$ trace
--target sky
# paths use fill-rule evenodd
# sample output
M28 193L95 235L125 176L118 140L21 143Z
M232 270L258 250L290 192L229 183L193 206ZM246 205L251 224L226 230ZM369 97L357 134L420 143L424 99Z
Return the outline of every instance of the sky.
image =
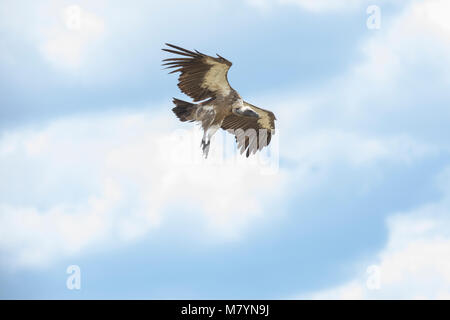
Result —
M450 82L450 3L445 0L346 0L249 0L85 1L0 1L0 299L450 299L450 286ZM233 153L233 137L220 132L213 138L209 159L202 159L199 129L188 123L180 123L172 112L172 97L188 100L176 87L177 79L161 67L161 60L169 56L161 50L166 42L213 55L217 53L233 62L228 77L232 85L248 102L276 113L276 134L265 157L244 158ZM67 285L75 275L80 287Z

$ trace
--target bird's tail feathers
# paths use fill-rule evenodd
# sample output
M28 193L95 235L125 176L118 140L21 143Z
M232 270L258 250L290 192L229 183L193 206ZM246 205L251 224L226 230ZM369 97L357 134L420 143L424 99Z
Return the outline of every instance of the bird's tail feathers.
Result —
M183 122L188 121L194 121L195 119L194 114L195 116L195 110L199 107L195 104L174 98L173 97L173 102L175 106L172 110L179 119L179 120Z

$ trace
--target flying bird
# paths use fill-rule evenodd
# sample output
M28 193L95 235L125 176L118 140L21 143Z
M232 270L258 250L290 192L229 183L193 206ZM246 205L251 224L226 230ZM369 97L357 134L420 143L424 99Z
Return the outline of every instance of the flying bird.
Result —
M275 115L270 111L255 106L243 100L239 93L230 86L227 75L232 63L226 59L217 54L217 57L208 56L196 50L192 51L170 44L165 44L170 48L163 48L164 51L177 55L163 60L163 66L174 69L170 73L179 72L178 85L179 89L198 103L192 103L173 98L175 106L172 110L181 122L195 122L200 123L204 132L201 145L205 159L208 155L211 137L221 128L235 135L237 146L241 154L245 151L247 157L266 146L270 143L272 136L275 132Z

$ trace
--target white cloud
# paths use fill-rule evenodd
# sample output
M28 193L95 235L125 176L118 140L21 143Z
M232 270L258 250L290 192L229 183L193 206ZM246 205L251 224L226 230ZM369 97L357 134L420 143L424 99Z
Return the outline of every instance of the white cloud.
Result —
M219 241L234 241L240 238L253 221L263 219L272 213L264 212L265 194L277 198L277 191L272 187L283 188L283 174L263 174L263 163L233 161L228 155L225 163L217 152L221 143L220 134L216 138L208 161L201 158L199 131L183 131L184 142L180 143L178 134L167 123L176 122L169 112L163 116L155 113L136 113L68 118L54 121L45 127L36 129L20 129L6 133L0 141L0 191L0 249L3 263L11 267L23 267L37 265L45 265L58 257L77 254L98 246L139 239L155 229L177 224L178 214L166 216L165 212L181 210L192 213L189 220L195 221L186 230L192 229L193 237L201 234L206 237L203 243L213 243Z
M40 37L41 38L39 48L43 56L55 67L73 71L77 70L85 61L91 47L105 35L105 24L103 20L87 10L77 5L71 5L66 7L56 6L45 13L50 16L53 11L53 17L59 17L56 21L41 28Z
M448 119L448 108L443 104L450 66L450 31L442 13L447 11L449 2L438 0L412 2L397 15L389 19L384 19L381 30L367 32L367 37L360 45L362 57L351 65L349 69L318 88L294 94L282 101L278 97L267 97L269 104L279 106L278 112L282 129L297 132L300 138L292 142L292 158L298 154L302 156L313 148L320 148L325 144L335 145L341 156L353 157L351 161L357 164L369 163L373 159L391 159L398 157L399 161L409 162L409 159L419 156L437 154L445 149L447 153L450 147L447 140L440 138L447 129L441 125L442 119Z
M354 166L362 166L374 164L376 162L385 160L393 163L406 164L411 163L417 159L434 154L435 149L426 144L417 142L406 136L382 137L369 137L357 132L347 132L340 130L321 130L306 134L296 139L291 148L290 157L299 159L299 162L307 161L315 165L322 165L340 161L347 162Z
M335 0L278 0L282 4L292 4L297 5L311 11L321 11L341 9L346 9L353 8L361 2L360 0L349 0L345 1Z
M308 169L317 165L328 169L336 162L348 163L352 166L372 166L380 160L403 164L429 154L429 149L405 137L394 137L383 139L360 136L357 132L310 130L304 134L284 136L284 132L291 132L288 120L276 135L272 144L289 143L280 147L281 156L296 160L299 166L293 169L267 170L272 162L258 162L258 158L234 157L227 152L235 146L231 135L223 142L221 133L216 136L208 161L202 158L199 145L201 131L179 129L179 125L169 113L160 114L151 112L126 114L102 114L95 116L71 117L54 121L41 128L25 128L7 132L0 141L0 173L2 177L0 184L0 249L5 264L18 267L47 264L57 257L80 254L91 248L139 239L156 229L176 224L177 215L166 215L167 211L183 209L190 213L193 224L185 228L195 228L195 237L202 233L208 243L239 240L254 222L273 218L277 213L264 211L264 206L271 202L279 201L288 183L297 185L298 174L302 175L302 185L319 184L318 174ZM173 128L166 123L178 124Z
M441 141L430 134L448 114L433 103L425 106L418 104L393 106L385 101L403 93L400 89L405 89L411 97L419 98L422 92L430 89L425 82L431 82L435 88L443 80L448 82L450 30L446 19L442 20L449 7L448 1L415 1L391 21L384 21L381 30L373 35L362 47L366 59L351 69L349 73L332 83L331 89L320 90L319 96L333 96L337 106L317 98L311 106L301 108L303 120L299 127L325 127L324 135L333 137L338 154L345 155L356 165L364 165L375 159L395 159L409 163L409 159L449 151L448 141ZM409 212L395 213L387 218L386 224L389 232L387 244L375 258L358 261L354 276L342 285L300 295L294 298L331 299L413 299L417 298L450 299L450 201L449 168L438 178L444 196L440 201L423 205ZM401 133L404 129L400 124L384 125L380 120L388 123L396 111L406 120L413 122L429 113L433 114L433 124L429 123L425 131L410 130L406 136ZM368 289L367 282L370 277L366 269L372 265L378 266L380 271L380 290ZM380 136L380 128L393 130L395 126L400 135ZM355 135L349 135L332 127L355 127ZM321 149L327 140L319 137L311 145ZM415 87L414 91L407 86L413 81L419 81L422 87ZM317 113L313 111L316 107L321 109L322 118L316 118ZM421 78L424 68L436 72L431 75L427 73ZM357 124L372 124L371 130ZM307 146L299 147L295 150L309 150ZM376 99L381 102L376 106L371 99ZM441 128L440 137L446 128Z
M332 11L353 9L359 5L363 1L359 0L348 0L344 1L340 0L245 0L250 4L262 10L266 10L275 5L294 5L306 10L314 12Z
M405 77L410 76L410 72L425 66L431 70L437 69L442 76L446 76L450 67L450 25L445 14L450 8L450 2L443 0L432 0L428 1L413 1L399 14L389 20L383 19L381 30L372 33L372 37L363 43L361 49L365 56L365 62L356 65L349 76L357 82L347 90L354 90L358 83L365 83L365 88L360 88L362 93L376 89L378 94L390 94L398 85L403 83Z
M371 166L381 161L388 161L398 164L409 164L416 159L435 153L436 148L402 132L380 136L348 125L352 119L361 120L344 108L357 105L359 111L364 110L364 89L361 85L361 79L372 81L378 86L365 89L372 92L390 87L389 79L396 80L394 74L407 66L403 57L407 50L396 44L395 37L406 38L401 22L377 36L365 46L367 61L351 72L338 89L348 88L347 97L327 109L317 107L316 101L301 103L297 97L284 103L277 99L280 148L281 154L298 165L293 172L281 170L278 175L261 175L261 167L240 162L220 163L221 155L214 156L214 149L208 163L201 159L198 137L188 141L192 145L185 149L166 123L173 120L170 114L163 116L152 113L144 113L61 119L41 129L23 129L7 132L0 141L0 171L2 178L0 185L0 250L7 265L24 266L47 264L59 256L78 254L84 250L114 241L129 241L145 236L155 229L174 223L164 213L179 205L195 213L194 221L202 223L191 226L208 235L207 242L239 239L253 222L272 214L264 211L264 201L270 194L271 202L278 199L274 192L282 193L288 181L294 183L302 175L301 183L306 186L317 180L317 174L308 169L317 166L328 168L340 162L356 166ZM44 51L54 63L75 67L79 61L61 51ZM331 127L325 117L336 112L347 121ZM344 294L361 295L364 291L357 282L349 289L344 287ZM102 33L100 22L94 24L93 34ZM318 1L308 5L320 7L325 1ZM333 96L334 89L319 97Z
M450 177L450 170L446 170L443 175L447 181L444 188L445 194L439 202L425 205L409 212L394 214L388 218L387 223L389 234L386 246L373 260L358 263L358 271L353 279L344 284L337 287L299 296L299 298L324 299L450 299L450 190L448 182ZM369 265L378 265L380 285L379 289L374 289L367 286L367 281L371 275L365 272Z

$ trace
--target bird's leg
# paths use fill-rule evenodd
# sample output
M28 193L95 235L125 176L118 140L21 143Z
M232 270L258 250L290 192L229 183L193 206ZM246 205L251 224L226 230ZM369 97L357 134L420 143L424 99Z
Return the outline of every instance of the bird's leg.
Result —
M209 150L210 145L210 141L206 142L202 139L201 145L204 157L207 158Z
M204 133L201 144L203 155L207 158L209 150L211 138L215 133L218 130L219 126L215 125L208 128L208 129L204 131Z
M204 132L203 137L201 142L201 146L203 153L204 157L207 158L209 150L210 142L210 141L208 137L207 132L209 130L204 130Z

